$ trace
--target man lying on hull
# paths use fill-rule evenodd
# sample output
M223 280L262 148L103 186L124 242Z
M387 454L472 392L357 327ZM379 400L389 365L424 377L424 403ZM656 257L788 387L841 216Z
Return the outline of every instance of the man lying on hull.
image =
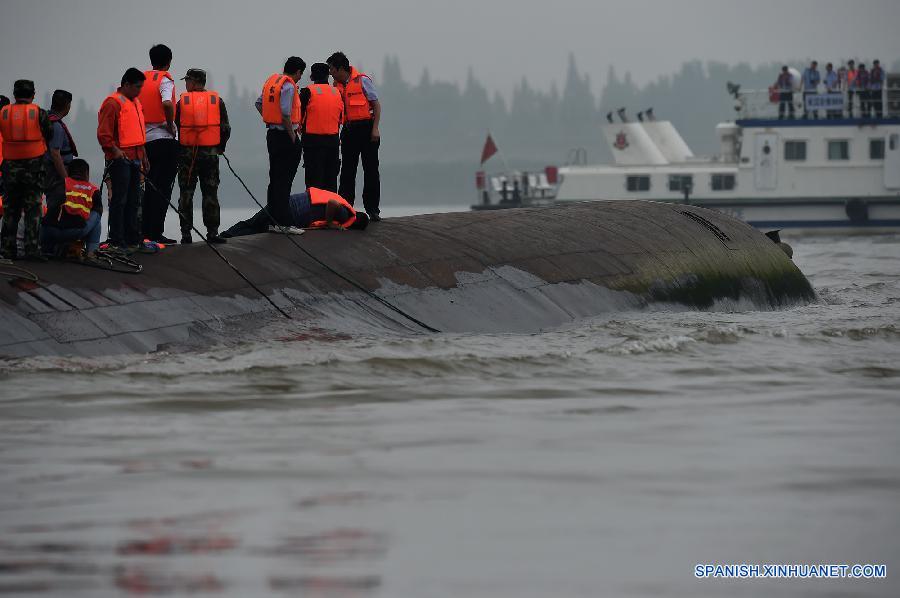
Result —
M311 186L306 192L294 194L289 197L290 226L301 229L312 228L324 228L364 230L368 224L369 220L365 212L357 212L346 200L336 193ZM256 234L268 231L272 223L270 217L262 209L249 219L239 222L220 235L227 238Z

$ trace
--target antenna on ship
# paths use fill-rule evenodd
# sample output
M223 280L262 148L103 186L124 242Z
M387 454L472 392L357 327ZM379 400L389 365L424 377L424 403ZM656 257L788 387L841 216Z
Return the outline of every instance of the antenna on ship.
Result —
M611 111L606 114L606 119L607 119L609 123L613 123L612 112L613 111Z
M620 107L622 108L618 109L617 113L620 119L623 123L627 123L628 119L626 118L625 113L626 108L624 107Z

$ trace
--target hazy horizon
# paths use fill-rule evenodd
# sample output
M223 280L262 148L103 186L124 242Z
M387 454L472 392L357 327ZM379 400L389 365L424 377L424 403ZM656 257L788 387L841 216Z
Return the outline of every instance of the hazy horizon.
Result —
M350 1L330 8L329 17L308 18L313 5L272 0L263 9L251 4L200 2L184 5L172 0L158 0L153 6L166 16L156 28L138 10L144 3L97 0L77 4L58 0L35 3L15 0L5 2L5 15L0 30L0 92L9 95L15 78L35 79L39 97L55 88L66 88L90 103L103 97L127 67L150 68L146 52L153 43L167 43L175 53L172 70L179 77L190 67L207 68L222 88L231 74L239 87L255 88L292 53L311 63L322 60L335 49L343 49L354 63L378 74L387 55L398 57L406 79L416 82L427 68L430 78L463 83L470 68L492 94L498 91L507 98L524 76L535 90L563 86L569 53L575 55L580 71L589 75L593 92L599 93L610 65L640 85L676 72L682 63L692 60L758 64L782 60L817 58L820 62L855 57L865 60L878 57L888 64L900 56L900 40L893 29L900 20L900 2L870 0L859 3L801 0L785 4L771 0L749 3L704 0L613 2L560 1L551 5L536 2L448 3L384 0L376 4ZM258 17L262 13L275 15L276 25ZM128 19L138 19L138 26L131 26Z

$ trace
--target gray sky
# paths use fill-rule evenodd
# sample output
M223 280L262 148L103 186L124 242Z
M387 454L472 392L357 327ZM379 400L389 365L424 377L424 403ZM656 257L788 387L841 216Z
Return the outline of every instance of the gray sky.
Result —
M610 63L642 83L677 70L683 61L694 59L757 63L793 57L815 57L823 61L855 57L869 61L878 56L888 65L900 57L900 1L896 0L657 0L633 0L617 2L562 0L455 0L341 0L334 2L167 0L4 0L0 30L0 90L9 96L14 78L34 78L40 99L45 91L63 87L95 104L115 85L126 67L150 68L146 50L155 42L164 42L175 50L174 73L180 77L189 66L206 67L221 85L232 72L240 84L255 87L283 64L284 57L297 53L309 63L323 60L335 49L343 49L354 63L361 63L377 77L385 54L397 54L407 80L417 81L426 66L433 78L462 81L469 65L488 88L506 94L524 74L534 87L548 89L553 81L562 85L569 51L575 54L580 71L588 71L597 92Z

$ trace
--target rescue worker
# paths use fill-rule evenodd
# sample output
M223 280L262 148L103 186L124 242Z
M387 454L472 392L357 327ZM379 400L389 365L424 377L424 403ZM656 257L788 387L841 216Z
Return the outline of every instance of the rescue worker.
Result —
M857 78L858 72L855 66L855 61L851 59L848 63L846 71L845 87L847 91L847 114L848 118L852 118L853 106L853 98L857 90Z
M856 93L860 100L860 118L868 118L870 110L870 95L869 91L870 75L866 69L865 64L860 63L856 73L856 85L857 91Z
M1 133L0 135L0 221L2 221L3 211L3 206L5 191L3 184L2 170L3 156L2 150L3 138ZM0 110L11 103L8 97L4 95L0 95ZM0 255L2 255L2 250L0 250Z
M141 226L143 237L159 243L175 243L173 239L166 238L163 234L166 215L176 174L179 151L176 139L175 116L175 85L173 76L169 72L173 55L171 49L164 44L156 44L148 51L152 69L144 72L146 79L139 98L144 114L146 138L145 150L149 166L147 178L152 184L146 186L143 197Z
M380 221L380 183L378 153L380 142L380 127L381 107L375 87L370 77L351 66L345 54L341 52L335 52L327 60L335 86L341 92L344 102L344 124L341 134L341 148L342 168L340 177L339 194L353 206L355 195L355 183L358 164L362 161L364 180L362 196L365 210L372 221Z
M301 140L306 186L337 192L340 166L340 128L343 117L344 104L340 92L328 84L329 68L326 63L314 63L311 68L310 78L312 83L300 91L302 125Z
M833 64L830 62L826 64L826 71L823 80L827 94L836 94L840 93L840 81L838 73L833 68ZM826 117L830 119L839 118L840 116L840 110L830 109L826 111Z
M48 113L33 102L35 91L33 80L19 80L14 83L14 103L0 109L0 136L2 136L3 178L6 192L3 223L0 232L0 250L7 259L18 258L16 238L20 219L24 216L24 258L33 261L45 261L39 246L39 234L42 204L41 200L45 179L44 156L47 150L47 142L53 134Z
M71 108L72 94L64 90L56 90L52 97L49 116L52 129L52 136L48 144L48 151L46 155L46 181L45 190L48 209L58 206L64 201L65 193L65 180L68 175L67 166L78 154L74 140L68 128L63 119L67 116Z
M100 189L90 182L90 171L88 163L84 159L76 158L69 163L68 174L64 181L64 201L57 206L49 208L43 220L41 231L41 242L44 252L50 254L59 254L73 241L79 241L84 244L84 253L78 252L78 257L94 258L99 245L101 230L102 207Z
M369 218L365 213L355 211L352 205L335 192L312 187L301 193L291 195L289 199L289 218L284 225L299 228L322 228L363 230L368 226ZM271 221L265 211L261 210L249 219L239 222L222 234L226 237L235 237L261 233L268 231Z
M885 77L884 72L880 65L880 60L873 60L873 66L869 74L869 97L870 107L874 112L875 118L882 118L883 114L883 104L882 91Z
M267 129L267 147L269 158L269 183L267 193L267 209L280 223L289 219L288 201L293 181L300 163L302 151L297 132L301 119L299 92L297 83L305 72L306 62L301 58L293 56L287 59L282 73L275 73L268 77L255 104L257 110L262 117Z
M140 70L131 67L122 76L120 87L104 100L99 110L97 136L100 145L103 150L110 183L109 215L108 222L110 247L123 251L136 251L141 245L140 215L141 199L140 192L141 172L147 172L149 166L144 149L145 137L145 123L139 96L146 77Z
M225 105L218 93L205 89L207 75L203 69L190 68L184 77L186 92L182 93L176 107L176 120L181 148L178 167L178 175L180 194L178 207L183 245L192 243L191 231L193 226L193 196L198 180L201 189L203 222L207 230L207 240L212 243L226 243L225 239L218 234L220 221L220 206L217 195L219 180L219 155L223 153L231 131Z
M789 118L794 119L793 93L793 77L789 71L787 65L783 66L775 84L776 87L779 92L779 103L778 118L783 120L786 106L789 113Z
M809 115L807 107L807 98L817 93L819 83L821 79L817 67L817 61L812 61L809 67L804 70L801 79L803 103L803 118L807 119ZM818 110L812 110L813 118L818 119Z
M292 195L290 199L291 217L291 224L298 228L366 229L369 219L365 213L357 213L349 202L337 193L319 188L311 187L304 193Z

